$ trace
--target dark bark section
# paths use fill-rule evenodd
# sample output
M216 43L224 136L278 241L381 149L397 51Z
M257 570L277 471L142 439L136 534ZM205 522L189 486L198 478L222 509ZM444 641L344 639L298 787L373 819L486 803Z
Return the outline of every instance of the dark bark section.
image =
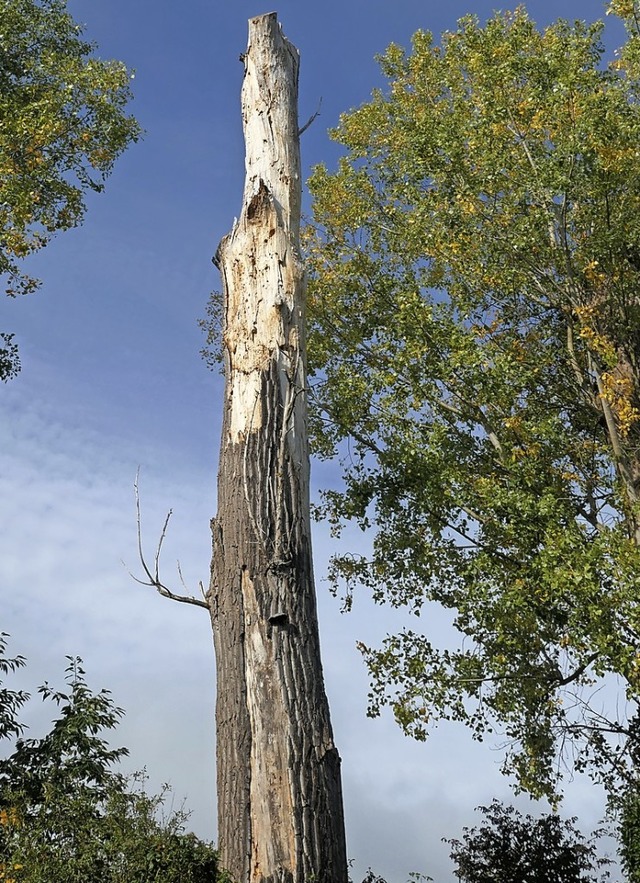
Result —
M262 428L223 448L220 468L218 514L213 523L212 610L217 662L218 693L217 704L219 833L223 864L237 881L272 879L255 865L256 837L270 837L273 857L282 874L276 879L328 883L347 879L339 757L334 745L322 675L306 501L302 464L296 463L287 444L282 445L288 396L284 396L275 358L264 374L260 402ZM287 830L256 830L251 783L252 748L282 762L270 771L270 793L260 797L270 805L262 815L282 824L282 809L288 808ZM258 640L265 653L253 678L256 695L248 696L246 665L256 661L245 652L245 642ZM258 707L266 745L254 745L249 708Z

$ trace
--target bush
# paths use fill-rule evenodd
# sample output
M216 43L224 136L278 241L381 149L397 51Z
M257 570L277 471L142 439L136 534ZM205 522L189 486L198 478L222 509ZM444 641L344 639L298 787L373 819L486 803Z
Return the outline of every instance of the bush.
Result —
M147 777L144 772L125 777L118 770L119 761L129 752L124 748L112 749L103 734L114 729L123 713L106 690L95 693L88 688L80 659L70 658L66 673L67 691L56 692L46 684L38 689L44 700L53 702L60 711L49 732L41 739L25 739L17 714L29 697L24 692L11 690L0 680L0 739L9 744L9 755L0 761L0 880L15 883L183 883L213 883L217 874L216 853L212 845L184 831L189 812L171 808L171 787L165 784L159 795L151 796L146 792ZM0 635L0 676L9 674L25 663L21 657L6 658L6 635Z
M506 807L494 799L490 806L478 807L488 821L478 828L464 829L462 841L456 839L446 840L452 846L451 857L456 865L456 874L460 883L594 883L608 878L608 871L599 871L611 862L607 859L598 857L594 843L600 833L595 831L589 842L575 829L576 819L562 820L557 814L549 814L536 819L528 815L523 817L514 807Z

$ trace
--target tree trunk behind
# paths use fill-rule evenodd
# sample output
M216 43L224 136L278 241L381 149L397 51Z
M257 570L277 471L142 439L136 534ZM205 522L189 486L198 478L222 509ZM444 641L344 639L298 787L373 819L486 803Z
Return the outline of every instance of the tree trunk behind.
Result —
M221 270L224 297L225 401L218 490L218 513L213 522L211 609L217 665L217 776L220 859L235 881L295 881L299 883L346 883L347 875L339 755L334 744L322 674L311 554L309 504L309 462L306 431L304 320L304 272L299 253L300 169L297 109L298 52L283 36L275 13L250 19L242 102L246 149L246 178L241 216L219 246L216 261Z

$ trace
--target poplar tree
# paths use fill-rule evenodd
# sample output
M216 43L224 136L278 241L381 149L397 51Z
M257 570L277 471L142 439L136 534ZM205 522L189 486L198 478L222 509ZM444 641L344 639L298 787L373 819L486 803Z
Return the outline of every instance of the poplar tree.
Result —
M345 148L336 172L321 166L313 174L314 219L306 234L311 276L309 306L315 449L326 457L342 456L344 488L325 493L323 514L337 529L353 520L373 538L370 555L351 551L334 558L333 577L348 601L363 587L376 600L423 614L426 626L389 635L381 647L360 646L371 674L370 714L389 704L403 730L421 740L438 719L464 720L477 739L498 729L506 744L505 766L530 793L554 796L564 760L599 771L612 786L623 775L636 734L640 673L640 303L640 5L629 0L616 0L608 11L624 19L629 38L612 59L605 59L602 24L559 21L540 31L523 9L496 15L484 25L470 15L437 43L429 32L417 32L410 52L392 44L380 61L388 85L360 108L343 115L332 136ZM433 603L448 609L456 632L439 644L427 621ZM615 697L607 707L597 690L606 678Z

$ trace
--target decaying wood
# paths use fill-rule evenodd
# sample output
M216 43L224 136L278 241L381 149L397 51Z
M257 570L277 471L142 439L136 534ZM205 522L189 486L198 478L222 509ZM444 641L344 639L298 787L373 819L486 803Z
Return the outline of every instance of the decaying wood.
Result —
M242 93L242 109L246 149L246 175L241 216L219 246L216 258L223 280L224 310L225 398L220 462L217 517L212 521L213 551L209 597L217 662L217 754L219 845L222 864L236 881L347 883L339 756L334 744L322 675L311 552L309 508L309 463L306 430L304 322L304 273L299 251L300 189L299 126L297 116L298 52L282 35L275 13L251 19Z

